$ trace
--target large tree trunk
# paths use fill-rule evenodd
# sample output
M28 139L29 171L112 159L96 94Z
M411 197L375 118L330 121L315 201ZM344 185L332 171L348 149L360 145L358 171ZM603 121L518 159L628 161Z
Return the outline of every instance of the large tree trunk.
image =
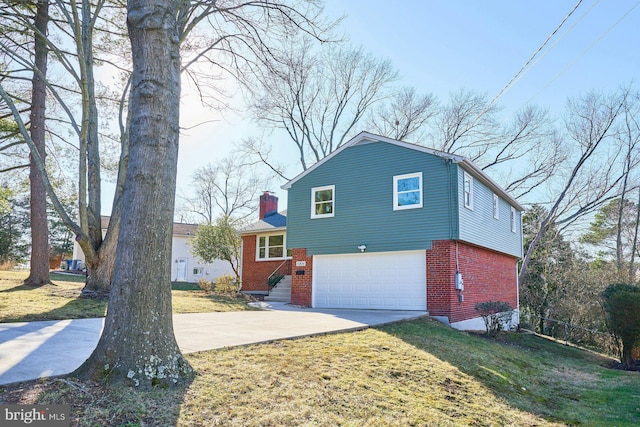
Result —
M117 241L115 238L104 241L99 249L95 258L91 266L87 265L87 276L85 285L82 291L83 297L100 298L107 298L111 289L111 283L115 266L115 262L117 245Z
M24 283L33 286L40 286L50 282L49 271L49 249L46 194L46 189L43 181L34 159L30 155L30 205L31 239L32 248L30 262L30 273ZM32 100L30 122L31 122L30 135L43 161L46 155L45 128L46 96L46 86L45 82L38 73L34 72L32 83ZM47 72L47 58L48 52L45 37L47 33L49 4L47 0L41 0L37 2L35 21L35 26L40 34L35 33L35 63L37 68L44 77Z
M170 278L170 259L179 133L180 63L176 18L178 3L173 0L128 0L128 24L133 56L133 73L129 162L123 199L123 207L116 259L117 268L114 272L108 312L103 333L97 347L88 360L76 371L77 375L145 388L155 385L172 386L189 380L194 372L181 355L173 333Z

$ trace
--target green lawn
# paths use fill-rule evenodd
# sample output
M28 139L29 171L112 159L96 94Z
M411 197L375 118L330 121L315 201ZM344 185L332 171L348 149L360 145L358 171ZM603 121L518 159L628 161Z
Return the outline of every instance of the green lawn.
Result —
M426 426L536 426L569 424L592 426L640 426L640 373L613 370L606 367L609 359L524 333L503 334L497 341L456 331L426 318L367 330L190 354L186 357L199 374L187 388L175 390L157 389L145 392L78 381L70 378L36 382L0 389L0 403L64 403L72 405L73 425L90 426L174 426L274 426L278 425L361 426L411 425Z
M14 322L44 320L53 320L101 317L106 314L107 300L78 298L84 285L84 276L51 273L52 284L34 288L22 284L28 273L24 271L0 271L0 322ZM197 285L180 283L174 285L172 292L173 313L217 312L226 311L256 310L243 298L235 298L210 294L200 290Z

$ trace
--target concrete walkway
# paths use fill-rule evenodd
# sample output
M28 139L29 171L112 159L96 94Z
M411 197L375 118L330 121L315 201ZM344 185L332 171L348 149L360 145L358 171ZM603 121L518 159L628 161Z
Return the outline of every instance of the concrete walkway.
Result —
M363 329L372 326L425 316L427 312L413 311L350 310L327 310L296 308L282 303L264 304L265 311L184 314L174 315L174 329L179 347L185 353L216 349L333 332ZM103 318L0 324L0 385L71 373L84 362L96 346L103 326Z

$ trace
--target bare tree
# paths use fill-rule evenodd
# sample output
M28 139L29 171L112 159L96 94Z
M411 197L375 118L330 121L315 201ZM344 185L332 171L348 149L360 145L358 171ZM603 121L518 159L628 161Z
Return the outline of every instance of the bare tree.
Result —
M555 196L546 215L540 222L538 231L531 240L523 259L519 276L520 283L524 280L533 252L542 236L552 224L560 228L566 227L579 219L592 212L600 206L618 195L617 189L625 174L619 166L620 149L614 142L618 131L617 124L624 111L624 107L629 98L629 90L622 90L610 96L606 96L590 93L580 98L570 100L565 121L566 133L565 144L571 144L574 149L557 179L559 188L554 192Z
M215 162L196 169L192 175L192 189L195 194L191 197L184 197L184 209L197 215L201 221L211 225L217 217L222 216L230 218L235 222L242 221L256 213L258 206L258 195L270 186L270 179L260 175L252 164L248 163L238 155L232 155Z
M252 89L253 96L250 108L258 122L267 126L284 130L296 147L299 163L303 170L342 146L371 107L387 96L386 87L397 78L397 73L391 66L389 61L376 59L361 49L341 49L331 45L319 52L314 51L308 38L288 46L281 52L275 65L260 71L257 77L257 88ZM264 156L264 148L257 145L254 139L243 148L251 154L260 156L269 165L269 159ZM279 169L271 165L274 170Z
M156 385L174 386L188 381L193 372L180 353L173 334L171 309L170 258L178 153L181 56L180 48L183 32L202 17L206 18L218 5L213 2L176 2L172 0L129 0L127 4L128 16L127 20L132 50L133 66L126 178L121 203L128 208L122 211L116 259L119 268L114 271L108 311L104 329L97 347L89 358L74 374L94 379L100 378L146 388ZM306 21L307 17L284 5L274 8L274 3L266 1L246 4L260 7L262 21L255 21L254 27L295 33L302 28L314 27L314 23ZM266 49L265 38L268 32L257 31L256 44ZM194 15L197 8L204 8L205 15Z
M178 3L171 0L131 0L128 4L128 24L132 49L133 65L131 106L132 116L129 140L129 160L127 170L127 182L123 194L123 201L128 208L122 212L116 263L127 267L114 270L108 312L103 333L96 349L75 374L91 378L108 377L114 382L128 382L139 387L147 388L154 384L174 385L189 380L192 370L181 355L173 334L170 283L170 257L179 132L180 58L177 30Z
M57 37L47 37L48 46L60 67L70 76L71 84L64 86L47 81L47 88L66 119L59 121L69 126L78 138L79 194L79 222L74 221L65 211L59 214L84 252L89 272L85 290L108 291L114 266L115 252L120 221L121 197L125 182L125 170L129 159L127 125L126 88L119 100L121 105L119 113L121 151L111 220L106 235L103 240L100 220L101 180L101 153L99 144L96 85L93 69L96 63L109 64L128 76L127 64L118 65L110 60L109 50L121 50L119 44L111 39L122 34L117 19L124 5L122 0L83 0L77 3L55 2ZM192 1L183 2L177 20L177 35L184 53L181 70L197 82L203 101L211 93L215 93L215 79L203 79L211 74L211 65L220 72L213 77L227 73L236 78L243 78L248 71L268 65L272 57L270 45L274 38L297 32L304 32L314 37L320 37L326 27L319 17L320 10L316 1L306 2L290 1L274 2L263 0L248 2L236 0L214 2ZM14 51L9 43L1 42L0 49L24 70L36 70L26 53ZM4 13L5 18L30 28L34 25L21 19L9 11ZM75 108L67 99L79 100L81 118L76 117ZM5 102L16 103L16 96L3 90ZM197 72L200 63L208 65L207 74ZM55 190L47 184L48 196L55 200ZM11 109L14 115L22 114L18 107ZM37 166L42 174L46 171L43 163ZM99 49L95 38L106 44ZM103 53L97 60L94 56L97 50ZM76 51L70 52L65 48L73 45ZM62 204L53 202L57 209L62 209ZM26 140L32 154L31 140ZM25 124L21 117L17 122Z
M422 142L428 121L437 114L437 100L432 94L418 95L414 87L406 87L393 91L389 100L376 108L374 112L368 117L368 126L373 133L392 138L396 140Z
M62 116L48 115L49 120L67 128L77 137L79 208L79 222L71 218L60 202L47 171L43 155L38 150L34 138L25 137L26 124L22 122L21 112L15 105L19 100L14 94L10 95L3 90L3 99L12 111L14 120L19 124L24 141L28 147L48 195L66 226L72 231L84 252L89 272L86 287L101 290L108 290L109 274L101 275L98 267L102 265L103 240L100 215L101 211L101 162L99 142L97 103L100 99L96 91L96 82L94 76L94 31L106 0L99 0L93 3L87 0L83 0L80 4L60 2L53 3L49 11L55 32L54 36L49 37L17 12L18 5L13 4L3 12L3 18L17 26L23 25L43 40L46 48L54 57L59 71L63 70L68 81L55 81L48 79L30 57L29 50L12 48L16 45L9 36L5 35L0 43L0 50L13 61L14 66L6 71L6 77L15 80L20 80L23 73L31 73L43 83ZM63 131L54 132L53 126L47 126L51 139L59 138L68 143ZM80 117L76 116L74 101L80 105ZM68 45L75 47L73 52L68 51Z
M30 118L30 134L43 161L46 155L45 126L46 102L46 85L44 80L47 74L48 49L46 39L49 17L49 9L48 0L39 0L36 4L34 23L35 30L34 37L34 65L38 69L38 73L33 73ZM36 163L33 158L30 158L30 211L31 243L30 272L24 283L31 286L40 286L50 282L49 273L49 232L47 216L47 199L46 190L40 177Z

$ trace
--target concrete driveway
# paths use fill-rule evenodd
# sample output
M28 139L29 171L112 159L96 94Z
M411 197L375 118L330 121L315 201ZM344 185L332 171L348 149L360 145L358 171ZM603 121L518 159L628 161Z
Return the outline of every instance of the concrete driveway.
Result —
M182 314L174 315L174 329L179 347L185 353L245 345L333 332L363 329L373 326L425 316L426 312L410 311L315 309L296 308L282 303L269 303L264 311ZM89 356L97 344L103 325L104 318L96 319L86 319L0 324L0 385L69 373L81 365Z

